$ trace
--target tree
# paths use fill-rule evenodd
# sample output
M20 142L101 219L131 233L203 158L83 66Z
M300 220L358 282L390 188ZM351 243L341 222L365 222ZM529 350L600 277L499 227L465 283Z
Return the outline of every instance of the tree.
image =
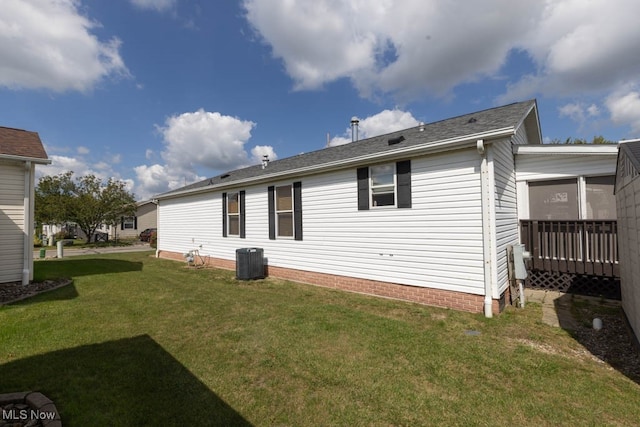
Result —
M590 142L583 138L575 138L569 137L563 141L558 138L555 138L551 140L550 144L574 144L578 145L585 144L616 144L616 142L606 139L601 135L597 136L594 136L591 142Z
M135 216L136 206L133 194L126 190L124 182L110 178L105 185L102 180L91 174L72 179L73 172L68 172L55 176L46 176L40 179L36 188L35 207L36 220L41 223L52 223L75 222L85 234L89 243L96 230L102 224L115 225L121 216Z

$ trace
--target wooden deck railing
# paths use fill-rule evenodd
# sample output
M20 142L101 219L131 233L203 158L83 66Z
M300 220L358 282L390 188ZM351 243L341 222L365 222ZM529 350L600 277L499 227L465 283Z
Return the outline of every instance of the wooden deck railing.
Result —
M531 254L530 267L540 270L591 275L609 277L619 277L617 242L617 220L521 220L521 238L526 248Z

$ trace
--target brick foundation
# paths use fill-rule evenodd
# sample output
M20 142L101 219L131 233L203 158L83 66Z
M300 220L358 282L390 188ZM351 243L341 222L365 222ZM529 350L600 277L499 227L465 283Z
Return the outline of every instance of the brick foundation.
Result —
M459 292L405 285L351 277L271 266L265 266L267 276L289 280L297 282L376 296L408 301L427 305L474 313L482 313L484 308L484 296ZM206 257L207 266L235 270L235 261L216 258ZM157 251L160 258L184 261L184 254L166 251ZM494 314L499 314L501 306L500 301L505 295L498 299L493 299L492 304L492 310ZM508 295L505 300L509 300Z

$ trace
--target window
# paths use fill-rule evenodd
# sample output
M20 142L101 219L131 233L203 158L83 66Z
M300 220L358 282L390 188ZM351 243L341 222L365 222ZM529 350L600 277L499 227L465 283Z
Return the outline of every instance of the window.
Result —
M411 208L412 204L411 197L411 162L408 160L394 163L358 168L357 172L358 188L358 210L367 210L371 208L384 207Z
M576 179L558 180L534 182L529 182L529 193L530 219L547 220L554 220L575 219L579 218L578 211L578 188Z
M227 200L228 224L228 235L239 236L240 232L240 214L239 197L239 193L229 193Z
M276 187L276 197L277 237L293 237L293 208L292 185L288 185L284 186Z
M616 201L614 193L615 176L602 176L598 177L585 177L587 215L587 219L603 220L616 219Z
M121 217L121 230L133 230L137 229L137 217Z
M237 236L241 238L245 238L245 191L237 191L239 192L227 193L222 193L222 233L223 237L233 236Z
M396 186L395 179L395 164L387 164L385 165L374 166L370 167L371 180L370 184L371 198L371 207L390 206L395 206L395 191Z
M302 240L302 203L301 182L295 182L291 185L273 186L268 187L269 207L269 238L273 240L277 237L282 238L293 238L296 240Z

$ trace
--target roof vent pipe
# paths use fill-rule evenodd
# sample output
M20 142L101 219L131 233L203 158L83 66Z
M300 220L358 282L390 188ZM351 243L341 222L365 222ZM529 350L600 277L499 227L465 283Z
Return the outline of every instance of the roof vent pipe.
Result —
M262 169L264 169L268 166L269 160L269 158L267 154L265 154L264 156L263 154L262 165Z
M357 141L359 140L358 131L359 124L359 120L355 115L351 120L352 140L352 142Z

